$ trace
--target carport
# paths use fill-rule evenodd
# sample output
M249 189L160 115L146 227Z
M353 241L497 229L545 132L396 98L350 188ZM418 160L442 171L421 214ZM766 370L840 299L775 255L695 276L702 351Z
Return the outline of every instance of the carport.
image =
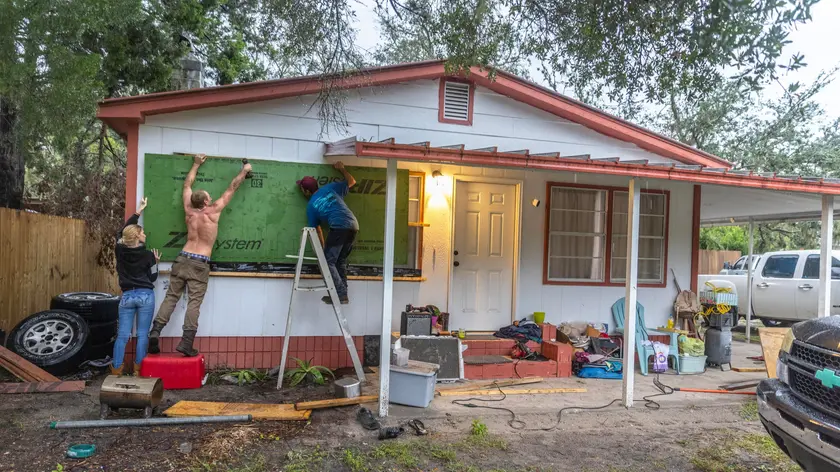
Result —
M820 218L822 225L820 244L819 316L829 316L831 307L827 281L830 281L830 251L833 245L832 231L835 212L834 195L840 195L840 180L737 171L727 167L654 163L643 160L621 160L617 158L594 159L589 156L562 156L558 154L530 154L528 150L503 152L493 148L467 150L461 145L434 146L430 143L400 144L391 139L375 142L361 141L352 138L326 145L325 158L352 157L387 160L385 247L382 340L390 339L393 289L393 267L397 174L398 161L428 162L471 167L513 168L534 172L559 172L573 174L596 174L626 177L629 196L627 210L627 255L625 291L625 333L624 372L635 372L635 327L638 281L640 198L641 189L660 181L686 182L694 185L694 216L692 224L692 290L697 292L700 225L743 224L771 221L798 221ZM380 381L379 408L381 417L388 413L390 343L382 342L380 356ZM624 375L622 389L623 404L628 408L633 405L634 375Z

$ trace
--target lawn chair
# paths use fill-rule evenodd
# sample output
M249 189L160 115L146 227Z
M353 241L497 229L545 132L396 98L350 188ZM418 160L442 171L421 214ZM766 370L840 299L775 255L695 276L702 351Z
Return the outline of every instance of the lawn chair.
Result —
M656 354L652 346L645 345L644 342L649 340L649 333L666 335L670 335L670 345L668 357L674 357L674 367L679 373L678 337L678 333L658 331L654 329L646 327L644 313L644 308L641 304L637 302L636 317L635 338L636 350L638 354L640 369L643 375L648 375L648 359ZM624 336L625 308L625 298L621 298L613 304L611 309L616 325L616 332Z

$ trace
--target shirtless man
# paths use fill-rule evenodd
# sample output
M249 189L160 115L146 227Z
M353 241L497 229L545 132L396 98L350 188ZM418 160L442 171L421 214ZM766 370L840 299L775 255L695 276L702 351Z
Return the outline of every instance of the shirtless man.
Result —
M212 250L217 236L219 219L222 211L230 202L234 194L252 168L250 164L245 164L239 173L219 199L213 202L207 191L199 190L193 192L192 187L200 166L206 159L205 154L197 154L194 158L194 162L185 180L183 188L183 202L188 233L187 242L171 269L169 288L156 317L150 334L148 353L160 353L159 336L171 317L172 313L186 286L188 297L188 302L181 341L175 350L189 357L196 356L198 352L193 346L198 326L199 310L206 292L210 268L209 263Z

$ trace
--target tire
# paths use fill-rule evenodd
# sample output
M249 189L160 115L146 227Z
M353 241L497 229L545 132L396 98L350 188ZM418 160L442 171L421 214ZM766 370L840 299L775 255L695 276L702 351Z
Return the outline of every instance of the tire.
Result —
M88 345L99 345L113 342L116 339L118 326L118 322L114 321L115 322L93 323L88 323L90 333L87 341Z
M73 312L65 310L46 310L29 316L19 323L10 333L8 344L9 349L37 366L54 375L63 375L75 372L86 357L86 345L89 335L89 329L87 324L81 316Z
M793 321L781 320L777 320L759 317L759 319L765 327L789 327L796 323Z
M115 341L112 341L107 343L97 345L93 345L89 346L87 352L86 356L86 360L95 360L104 359L106 356L113 357L113 352Z
M68 310L77 313L90 323L94 323L115 322L118 318L118 313L120 297L112 294L99 292L71 292L58 295L53 298L50 307L52 309L57 309Z

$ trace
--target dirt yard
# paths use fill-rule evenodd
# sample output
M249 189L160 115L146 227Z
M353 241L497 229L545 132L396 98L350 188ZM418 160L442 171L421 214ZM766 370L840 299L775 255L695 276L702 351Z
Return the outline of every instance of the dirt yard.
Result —
M629 411L617 405L598 411L566 411L558 427L550 431L532 431L557 424L557 408L540 406L544 396L470 403L513 408L526 431L511 428L509 411L452 406L450 397L434 400L447 403L445 409L408 409L422 419L431 434L415 437L410 429L397 440L378 441L375 433L363 429L354 419L358 406L315 411L309 422L260 422L247 425L219 425L71 430L49 430L49 421L98 418L98 379L83 393L4 395L0 408L0 471L229 471L252 472L275 471L544 471L570 470L595 471L799 471L775 446L758 421L753 397L727 399L727 403L663 401L661 410L648 409L641 401ZM217 401L284 402L331 397L327 387L306 387L276 391L271 380L245 386L213 384L196 391L166 392L164 407L182 399ZM82 443L96 444L97 454L85 460L67 459L64 454L69 446ZM403 413L390 418L387 425L398 425L410 418Z

